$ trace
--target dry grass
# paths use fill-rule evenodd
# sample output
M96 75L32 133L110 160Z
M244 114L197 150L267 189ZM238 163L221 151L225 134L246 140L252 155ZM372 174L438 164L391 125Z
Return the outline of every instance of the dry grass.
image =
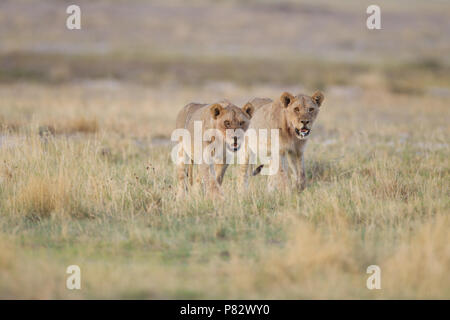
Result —
M61 208L61 204L65 202L64 190L59 188L62 187L53 181L43 178L32 177L18 190L16 194L11 197L12 202L10 206L17 209L11 213L16 214L23 214L31 218L41 219L50 217L50 214L56 210Z
M174 196L175 176L169 154L170 146L151 144L152 137L169 137L176 112L186 101L197 100L206 101L223 96L242 102L255 95L276 97L280 90L274 87L216 87L171 89L171 97L176 103L160 99L168 94L167 89L126 86L117 91L110 88L76 85L53 87L20 84L3 87L2 114L5 119L15 119L27 114L31 122L16 133L6 132L0 156L0 239L1 297L28 298L450 298L450 284L445 273L450 267L449 228L449 193L448 142L450 135L444 114L448 114L448 98L426 95L416 96L394 95L379 88L360 93L329 90L307 153L308 188L301 194L266 194L264 177L254 178L248 195L235 194L236 168L227 173L224 188L229 195L222 205L215 207L209 200L196 197L177 203ZM51 123L56 116L64 123L73 119L99 119L95 135L39 135L37 128L44 123ZM64 289L65 269L70 264L79 264L82 271L82 290L76 293ZM365 286L367 265L378 264L382 271L382 291L368 291ZM65 101L65 110L60 109L61 101Z
M5 120L3 116L0 116L0 127L2 132L6 132L4 131L11 132L16 132L20 129L21 125L19 122L12 120Z
M0 8L0 298L69 299L92 298L263 298L309 299L314 298L376 299L395 298L450 298L450 229L449 106L450 102L449 3L443 1L381 0L383 30L369 31L364 28L366 7L373 1L288 0L284 1L158 1L130 0L76 1L82 8L82 31L67 31L63 24L67 16L60 0L1 0ZM303 193L266 193L264 176L252 179L249 194L236 193L236 166L229 169L224 181L226 200L218 205L195 194L182 203L175 200L175 170L170 158L168 139L175 125L175 115L188 101L211 102L227 98L241 106L254 96L276 98L284 91L308 93L323 88L326 98L309 143L306 158L308 187ZM70 291L65 288L66 267L75 264L81 266L82 290ZM366 289L367 266L380 265L382 291Z
M88 119L83 116L79 116L81 117L66 120L62 122L56 121L57 120L52 121L52 124L41 127L41 133L46 131L52 134L74 134L78 133L91 134L98 132L99 126L97 119Z

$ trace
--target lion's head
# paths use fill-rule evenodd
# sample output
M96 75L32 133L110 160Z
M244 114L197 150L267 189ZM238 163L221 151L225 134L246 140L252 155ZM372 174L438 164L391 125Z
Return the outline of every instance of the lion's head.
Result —
M308 138L311 132L312 126L319 112L324 99L324 96L319 90L311 96L301 94L294 96L286 91L281 95L280 100L281 104L284 108L287 124L294 133L297 138L302 140Z
M240 148L244 139L244 135L249 126L250 120L255 110L254 106L250 103L245 104L241 109L228 101L222 101L219 103L215 103L209 107L214 124L214 129L217 129L222 135L227 149L232 152L237 152Z

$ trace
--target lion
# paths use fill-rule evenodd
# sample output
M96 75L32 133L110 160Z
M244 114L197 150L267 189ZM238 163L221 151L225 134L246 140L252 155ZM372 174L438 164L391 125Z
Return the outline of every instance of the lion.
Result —
M199 171L197 182L202 183L206 193L223 198L221 187L224 175L227 169L226 156L226 152L235 153L240 149L244 139L244 134L248 127L255 108L251 103L246 103L241 109L227 100L223 100L219 102L210 104L192 103L185 106L179 113L176 120L176 125L177 129L188 129L191 139L191 149L189 153L182 146L178 152L179 159L186 160L177 162L177 178L179 182L177 197L182 199L187 191L189 185L193 186L194 144L194 127L196 122L200 122L202 126L201 136L210 129L218 130L220 134L213 136L207 141L196 141L196 143L202 143L202 151L210 147L214 158L214 164L209 164L204 161L198 165ZM217 152L212 144L213 143L222 145L222 153Z
M288 167L290 167L293 173L296 187L298 191L302 191L306 185L306 178L304 164L304 151L314 123L324 100L324 96L322 92L318 91L311 96L301 94L294 96L288 92L284 92L279 99L275 100L256 98L263 104L258 106L250 122L248 130L254 130L265 129L269 131L272 129L279 129L279 165L276 175L269 175L268 188L270 192L276 188L286 188L289 180L288 173ZM256 156L257 152L246 146L246 151L245 160L240 169L240 185L243 190L247 189L250 165L249 164L251 153ZM262 170L262 165L252 172L252 175L256 175ZM267 145L266 149L270 150L271 141L268 135ZM255 99L250 102L257 104Z

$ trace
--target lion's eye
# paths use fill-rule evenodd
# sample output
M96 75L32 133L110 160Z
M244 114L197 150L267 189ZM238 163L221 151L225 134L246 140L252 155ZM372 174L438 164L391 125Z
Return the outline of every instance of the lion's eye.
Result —
M314 110L314 108L309 108L309 112L313 112Z
M226 126L228 128L230 125L230 121L226 120L227 121L224 121L225 128Z
M295 112L299 112L300 111L298 107L295 107L294 110Z
M245 125L245 121L241 121L240 124L240 126L244 126Z

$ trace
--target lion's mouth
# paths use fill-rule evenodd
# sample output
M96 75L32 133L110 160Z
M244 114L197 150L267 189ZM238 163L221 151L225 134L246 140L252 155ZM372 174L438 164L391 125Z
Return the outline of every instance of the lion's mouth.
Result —
M311 130L307 128L300 128L302 129L295 128L295 132L298 137L303 138L307 137L310 133Z
M240 149L241 145L235 145L231 146L228 144L226 144L227 149L232 152L236 152Z

